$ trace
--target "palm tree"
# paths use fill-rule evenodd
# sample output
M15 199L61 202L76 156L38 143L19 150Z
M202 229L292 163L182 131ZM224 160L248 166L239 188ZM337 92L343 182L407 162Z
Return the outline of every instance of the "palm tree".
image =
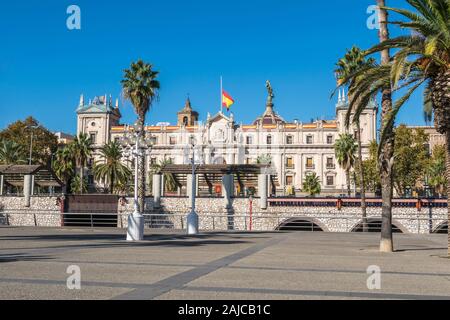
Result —
M23 148L18 144L12 141L8 140L5 139L0 142L0 164L6 165L15 164L21 164L26 163L25 156L23 150Z
M78 194L82 194L86 192L87 192L87 184L88 182L86 177L83 177L83 179L78 175L71 180L70 188L72 193Z
M125 98L130 100L138 117L136 124L139 126L139 131L141 136L145 136L144 127L146 116L154 101L158 97L158 93L160 88L160 83L156 79L159 73L159 72L153 70L153 66L140 60L135 63L132 63L129 69L124 70L124 78L121 82L123 87L123 93ZM143 153L140 159L138 167L139 174L138 179L138 203L139 212L143 214L145 199L145 154Z
M355 46L347 52L343 58L338 61L336 70L335 71L338 81L338 86L348 85L348 87L357 85L358 77L353 77L354 73L366 68L375 66L375 60L372 58L366 59L365 53L358 47ZM364 171L362 153L361 130L359 117L354 117L354 121L356 125L357 134L358 152L359 182L361 193L361 205L363 225L363 232L368 232L367 218L366 195L364 176ZM347 118L350 118L353 111L349 108ZM343 79L348 79L344 84ZM348 122L347 127L348 129Z
M317 173L310 173L312 174L307 174L303 183L303 192L305 192L309 194L309 195L313 197L321 192L321 186L319 178L316 174Z
M74 157L76 165L79 169L79 182L80 186L79 191L81 194L87 190L84 185L85 184L84 173L84 169L87 165L88 159L91 155L92 151L92 142L86 133L81 133L77 138L76 136L72 144L73 159Z
M60 180L64 182L65 186L68 186L71 178L73 178L75 171L75 163L73 151L73 145L69 144L62 149L59 149L56 153L55 158L52 163L52 167L55 173Z
M450 89L450 0L406 0L415 10L414 12L410 10L384 7L384 3L380 4L383 11L390 11L395 12L405 17L405 21L396 22L401 28L409 30L407 34L391 39L385 39L378 45L371 49L368 53L377 52L385 52L392 48L397 50L393 58L391 76L394 87L403 88L408 87L407 93L394 108L388 120L393 122L396 114L404 103L424 83L425 110L433 110L436 128L438 132L445 135L447 149L446 166L447 176L449 207L450 212ZM449 256L450 254L450 236L449 238Z
M354 111L354 118L359 119L359 117L370 101L377 94L381 92L382 100L381 117L381 129L382 135L379 146L378 153L378 167L380 172L380 176L382 193L382 222L380 246L380 252L393 252L392 223L393 172L394 156L394 123L397 107L405 102L410 97L406 95L397 100L395 106L393 104L392 94L394 89L391 82L392 67L389 47L380 48L381 56L381 65L377 65L365 68L348 77L351 78L358 78L358 84L349 87L349 95L351 99L349 102L349 109ZM379 23L379 35L380 43L384 43L389 42L388 15L385 5L385 0L377 0ZM377 51L372 49L365 52L371 54ZM341 80L345 83L348 79ZM395 89L400 91L401 87Z
M341 168L345 170L346 174L346 178L347 186L348 196L351 196L351 189L350 170L354 167L355 161L355 156L357 149L357 145L353 136L347 133L343 133L345 134L340 134L339 138L335 142L335 151L336 159Z
M120 146L116 141L112 141L105 145L100 149L100 154L104 161L96 162L93 168L94 178L98 181L105 181L105 183L109 184L109 192L112 194L114 191L116 184L126 185L131 172L121 161L122 157L122 151Z
M149 183L150 187L152 185L153 177L154 174L162 174L162 169L167 165L173 164L171 159L163 159L158 163L152 164L150 169L149 176ZM169 191L170 192L176 191L178 186L180 186L175 177L172 173L165 172L163 175L164 185L165 190Z

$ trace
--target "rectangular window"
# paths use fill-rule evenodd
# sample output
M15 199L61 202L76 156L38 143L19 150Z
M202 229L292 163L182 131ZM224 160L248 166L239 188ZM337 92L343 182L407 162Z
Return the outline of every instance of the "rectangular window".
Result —
M312 157L308 157L306 160L306 168L309 169L314 169L314 164L313 159Z
M246 139L246 144L248 145L252 145L253 143L253 137L251 136L247 136Z
M306 143L309 144L313 144L313 136L312 135L308 135L306 138Z
M334 163L334 159L330 157L328 157L327 160L326 165L327 169L334 169L335 167Z
M334 176L327 176L326 180L327 182L327 186L334 186Z
M293 176L289 176L291 175L287 176L286 177L286 185L289 186L293 186L293 182L294 182Z
M268 135L270 136L267 136L267 144L270 145L272 144L272 136Z
M294 167L294 162L292 157L287 157L286 160L286 167L290 169L293 169Z
M171 136L170 138L169 136L169 144L171 145L175 145L176 143L176 137Z
M286 144L288 145L292 145L293 143L293 136L289 135L286 137Z
M327 137L327 144L333 144L333 136L329 135Z
M157 159L153 157L151 159L151 165L153 165L157 164Z
M90 140L92 144L96 144L97 143L96 139L96 135L98 134L94 133L90 133L89 136Z

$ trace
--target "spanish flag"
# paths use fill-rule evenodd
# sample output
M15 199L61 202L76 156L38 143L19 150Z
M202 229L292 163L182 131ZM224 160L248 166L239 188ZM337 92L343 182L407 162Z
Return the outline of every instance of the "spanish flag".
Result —
M227 110L228 112L230 108L234 103L235 101L233 99L228 93L223 90L222 91L222 106L227 108Z

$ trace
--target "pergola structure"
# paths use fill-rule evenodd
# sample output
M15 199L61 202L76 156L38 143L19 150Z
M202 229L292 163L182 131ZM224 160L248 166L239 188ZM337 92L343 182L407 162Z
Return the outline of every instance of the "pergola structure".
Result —
M171 174L178 185L179 192L184 185L186 188L186 193L190 198L194 196L219 196L224 197L228 207L231 203L231 198L235 196L247 196L246 192L251 188L257 191L257 195L260 199L262 208L266 207L270 184L271 189L275 189L277 182L276 177L276 173L269 164L236 165L218 164L201 164L195 165L195 177L192 177L192 165L180 165L170 164L162 167L159 174L153 176L153 192L155 203L158 206L164 187L163 177L167 174ZM192 183L192 179L195 179L195 184ZM250 194L254 195L254 191Z
M38 165L0 165L0 195L5 194L5 186L22 187L25 196L31 196L34 192L34 186L36 185L42 187L63 187L64 183L60 181L52 169L46 166Z
M258 176L262 174L270 176L271 187L276 187L278 183L276 173L272 171L270 165L266 164L237 165L217 164L202 164L195 166L195 171L197 178L198 189L197 192L198 195L212 195L217 192L214 190L216 186L221 186L223 182L223 177L232 175L239 194L243 195L249 188L258 188ZM180 187L189 185L187 181L192 172L192 167L190 164L182 165L168 164L161 168L161 174L172 174L176 182Z

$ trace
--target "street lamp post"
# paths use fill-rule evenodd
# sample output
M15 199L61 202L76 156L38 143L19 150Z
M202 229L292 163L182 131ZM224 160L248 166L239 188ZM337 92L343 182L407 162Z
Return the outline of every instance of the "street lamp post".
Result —
M140 126L134 124L133 129L133 134L130 135L129 127L126 127L124 135L121 140L121 145L128 149L125 153L126 155L134 157L135 165L134 190L134 212L128 215L127 241L142 241L144 236L144 217L139 209L138 188L139 160L145 161L145 153L151 151L151 139L145 139L145 132L140 132Z
M191 196L191 210L189 214L187 216L187 234L190 235L195 235L199 233L199 220L198 215L195 210L196 193L195 191L196 187L195 170L195 153L194 144L192 144L192 156L191 163L192 167Z
M33 129L37 128L39 126L31 125L27 127L30 129L31 134L30 138L30 142L29 157L29 164L31 167L32 163L32 156L33 144L33 140L34 136Z

